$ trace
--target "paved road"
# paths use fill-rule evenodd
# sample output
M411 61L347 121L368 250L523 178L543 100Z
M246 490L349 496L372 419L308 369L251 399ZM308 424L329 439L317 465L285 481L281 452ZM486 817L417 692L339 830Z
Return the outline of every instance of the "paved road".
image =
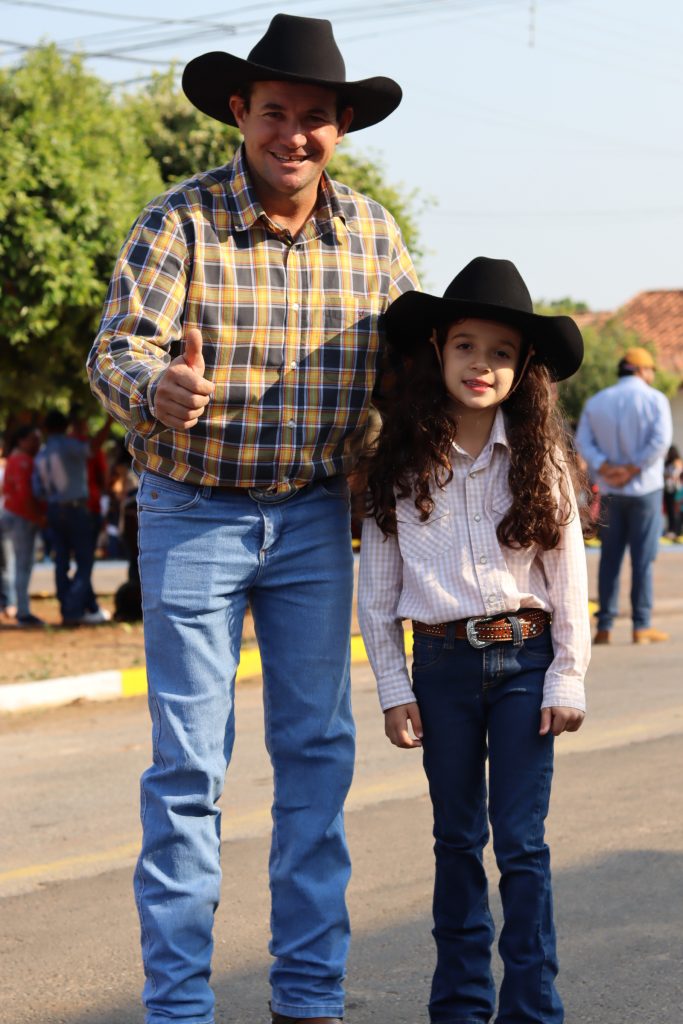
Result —
M568 1005L567 1024L679 1024L683 1017L682 966L683 823L681 817L683 746L683 700L680 684L683 655L683 614L670 612L665 622L675 635L670 645L638 648L628 644L627 623L621 623L613 647L596 649L590 673L591 714L580 734L560 739L550 828L562 962L561 989ZM0 846L0 1023L12 1024L133 1024L141 1021L136 918L129 886L137 842L137 778L147 762L147 717L144 702L136 699L104 705L85 705L15 717L0 722L0 761L3 767L2 827ZM429 804L417 754L395 750L384 740L370 673L362 669L354 675L354 705L359 729L357 773L349 806L348 827L354 862L350 901L355 936L348 980L350 1024L415 1024L426 1021L424 1009L433 957L429 920L432 865ZM262 741L260 687L246 684L238 693L238 739L224 804L224 895L217 922L214 976L219 1006L217 1024L266 1024L267 843L270 776Z

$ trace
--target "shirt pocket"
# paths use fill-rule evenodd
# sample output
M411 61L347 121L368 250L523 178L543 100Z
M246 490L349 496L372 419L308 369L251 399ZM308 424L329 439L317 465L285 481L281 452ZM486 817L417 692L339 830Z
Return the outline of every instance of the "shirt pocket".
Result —
M442 495L434 496L435 506L428 519L424 522L420 518L420 512L415 506L415 498L413 494L408 498L397 500L396 511L399 549L404 560L411 562L424 562L436 560L446 551L453 547L456 541L454 520Z
M512 505L512 495L510 491L508 483L504 478L493 481L493 485L486 498L485 503L485 510L490 520L497 526L509 511Z

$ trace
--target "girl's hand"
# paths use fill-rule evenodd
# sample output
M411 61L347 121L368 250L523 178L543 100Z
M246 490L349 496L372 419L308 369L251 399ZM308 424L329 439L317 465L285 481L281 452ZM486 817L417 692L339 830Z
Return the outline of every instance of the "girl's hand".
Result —
M541 709L541 716L540 735L545 735L551 731L556 737L565 731L574 732L579 729L585 717L585 712L571 707L559 706Z
M403 748L410 748L421 747L423 731L419 709L416 701L408 704L398 706L388 709L385 713L385 731L386 735L394 745ZM410 734L408 727L409 722L415 738Z

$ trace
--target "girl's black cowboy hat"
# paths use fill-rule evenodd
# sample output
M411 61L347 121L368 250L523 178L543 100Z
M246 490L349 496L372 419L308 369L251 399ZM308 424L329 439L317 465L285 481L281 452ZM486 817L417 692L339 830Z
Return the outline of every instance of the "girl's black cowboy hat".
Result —
M196 108L215 119L234 126L236 122L229 107L229 98L247 83L259 81L286 81L324 86L335 90L343 103L353 107L354 115L349 131L359 130L383 120L399 105L403 92L396 82L384 76L347 83L344 61L334 38L331 24L328 20L277 14L273 18L263 38L254 46L246 60L221 51L208 52L190 61L184 71L182 81L183 91Z
M513 326L520 330L525 341L533 344L535 361L545 364L556 381L568 378L578 370L583 358L583 339L577 324L568 316L548 316L534 313L530 294L516 266L511 261L476 257L450 282L442 298L415 291L406 292L391 303L384 316L388 343L403 354L409 354L416 345L428 341L434 328L451 323L459 318L470 317L499 321Z

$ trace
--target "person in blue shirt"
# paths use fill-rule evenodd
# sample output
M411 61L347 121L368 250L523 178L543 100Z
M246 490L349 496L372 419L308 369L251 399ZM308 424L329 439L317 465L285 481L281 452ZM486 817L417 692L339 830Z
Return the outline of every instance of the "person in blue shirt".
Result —
M92 520L88 510L87 462L89 451L88 443L65 433L70 422L59 410L53 410L45 417L44 426L47 437L45 444L36 457L32 482L34 495L47 502L47 518L55 549L55 583L64 625L93 625L108 621L110 615L105 609L100 608L92 587L91 578L94 563L95 543ZM70 567L72 556L76 564L75 572L71 575Z
M664 458L672 440L672 418L668 398L652 386L655 374L655 361L645 348L634 347L627 350L618 366L618 383L595 394L586 402L577 428L576 445L601 493L601 553L598 584L599 606L595 644L610 643L612 625L618 610L619 577L625 550L629 549L632 568L631 599L634 643L642 644L668 640L667 634L650 626L653 601L653 566L662 529L663 472Z

